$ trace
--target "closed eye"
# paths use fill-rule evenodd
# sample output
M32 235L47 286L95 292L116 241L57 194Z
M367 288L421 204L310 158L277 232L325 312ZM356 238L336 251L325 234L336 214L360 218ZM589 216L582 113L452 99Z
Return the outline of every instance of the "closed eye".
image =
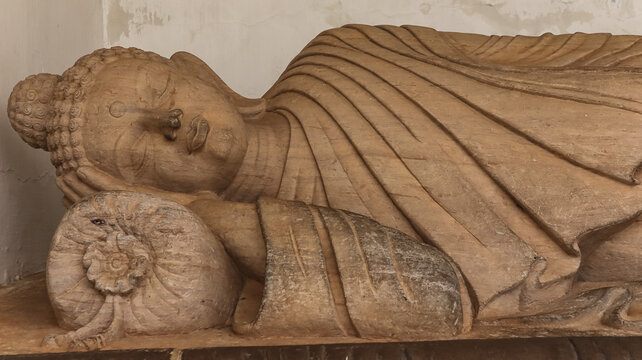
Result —
M173 97L171 96L175 91L175 82L170 72L166 74L168 76L156 74L152 71L151 72L141 69L141 70L137 77L136 85L137 101L141 104L143 109L159 109L160 105L164 105Z
M169 100L175 89L175 84L172 76L169 73L164 89L157 96L153 101L153 107L157 109L163 107Z

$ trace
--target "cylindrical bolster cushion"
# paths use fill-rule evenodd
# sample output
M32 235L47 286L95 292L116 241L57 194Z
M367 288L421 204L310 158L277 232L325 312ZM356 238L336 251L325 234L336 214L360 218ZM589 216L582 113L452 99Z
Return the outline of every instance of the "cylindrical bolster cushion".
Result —
M225 324L233 312L242 282L239 273L218 239L196 215L182 205L150 195L123 191L110 191L96 194L75 204L63 218L53 238L47 263L47 280L49 296L59 323L63 328L76 329L85 325L94 317L109 294L121 296L126 301L123 311L126 333L155 334L183 332Z

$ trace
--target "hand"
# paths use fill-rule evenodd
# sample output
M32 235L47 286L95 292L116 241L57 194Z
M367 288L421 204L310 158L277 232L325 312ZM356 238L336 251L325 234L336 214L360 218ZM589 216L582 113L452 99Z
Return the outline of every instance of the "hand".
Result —
M220 200L219 196L213 192L209 191L202 191L194 193L181 193L168 191L150 187L140 186L129 184L121 180L94 167L88 166L82 166L74 172L68 173L56 179L58 187L62 190L65 195L63 202L66 207L70 207L74 203L83 198L97 192L109 190L121 190L145 193L161 197L181 204L185 206L194 201L199 200Z
M68 208L81 199L94 193L101 191L102 190L94 188L81 180L78 176L76 172L69 172L64 175L56 177L56 183L59 189L63 191L64 196L62 200L65 207Z

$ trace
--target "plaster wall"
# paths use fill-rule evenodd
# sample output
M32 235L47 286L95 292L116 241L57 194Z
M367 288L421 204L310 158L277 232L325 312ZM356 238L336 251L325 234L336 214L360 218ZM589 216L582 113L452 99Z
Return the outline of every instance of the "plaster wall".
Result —
M31 74L43 72L61 73L82 54L102 45L102 9L100 0L59 0L55 1L29 0L18 1L0 0L0 184L0 285L5 284L21 276L43 270L50 240L64 211L61 201L61 194L55 186L55 171L49 160L49 154L44 151L32 149L21 140L9 124L6 108L10 92L16 83Z
M6 101L14 84L30 74L41 72L61 73L79 57L98 47L109 46L134 46L168 56L179 50L192 52L207 62L230 86L243 95L259 97L268 89L289 62L307 42L322 30L349 23L384 24L417 24L448 31L473 32L485 34L536 35L546 32L610 32L616 34L642 34L642 1L636 0L360 0L265 0L212 1L208 0L177 1L171 0L28 0L22 1L0 0L0 165L0 284L43 269L49 241L62 214L61 193L55 188L54 171L45 152L28 148L10 128L6 114Z
M577 32L608 32L616 34L642 34L642 1L638 0L367 0L275 0L263 1L249 0L219 1L197 0L182 2L167 0L146 1L138 0L104 0L103 7L105 45L137 46L168 56L179 50L189 51L200 57L213 68L225 82L244 96L260 97L278 77L289 62L315 35L326 29L352 23L404 25L413 24L432 27L438 30L510 35L539 35L546 32L558 33Z

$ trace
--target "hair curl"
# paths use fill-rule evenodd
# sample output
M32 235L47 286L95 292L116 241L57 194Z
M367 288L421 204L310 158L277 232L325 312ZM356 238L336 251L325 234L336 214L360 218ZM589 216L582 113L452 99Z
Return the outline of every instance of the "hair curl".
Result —
M81 165L90 165L85 156L80 129L85 122L83 115L86 95L93 86L96 76L106 65L122 59L133 59L149 60L171 65L171 61L155 53L133 48L114 47L107 49L99 49L78 59L74 65L63 73L62 76L50 74L31 75L16 85L11 94L8 106L8 115L12 126L24 141L35 148L41 148L51 153L51 161L55 168L58 176L77 169Z

